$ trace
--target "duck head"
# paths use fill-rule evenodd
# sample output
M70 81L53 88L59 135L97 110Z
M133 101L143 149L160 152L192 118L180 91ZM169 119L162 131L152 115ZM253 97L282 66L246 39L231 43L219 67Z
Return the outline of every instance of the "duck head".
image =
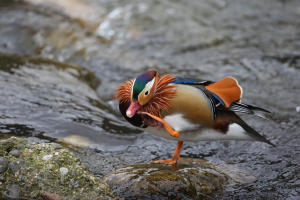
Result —
M130 105L127 110L126 112L126 116L130 118L141 108L139 107L146 105L151 99L155 94L158 78L158 73L155 71L147 71L136 78L134 79L131 91L131 98Z
M158 72L154 71L148 71L133 79L129 80L124 83L118 87L117 92L114 96L114 98L118 98L119 104L127 103L126 107L122 106L122 112L123 117L125 113L125 119L132 118L139 111L147 112L158 117L162 117L162 111L167 111L168 107L172 107L173 106L170 102L171 99L176 96L175 84L171 83L176 79L175 76L168 74L160 78ZM125 107L126 109L124 113Z

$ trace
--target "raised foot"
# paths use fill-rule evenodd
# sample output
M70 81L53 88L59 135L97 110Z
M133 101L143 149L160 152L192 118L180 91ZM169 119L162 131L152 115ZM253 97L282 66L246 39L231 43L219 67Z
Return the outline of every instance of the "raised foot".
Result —
M166 122L162 119L156 116L146 112L138 112L138 114L147 115L163 125L167 131L168 131L171 136L176 137L176 138L180 136L180 133L178 131L174 131L168 124L167 122Z
M172 159L164 160L160 160L150 161L150 163L159 164L163 164L170 165L175 164L180 161L182 160L179 158L177 159Z

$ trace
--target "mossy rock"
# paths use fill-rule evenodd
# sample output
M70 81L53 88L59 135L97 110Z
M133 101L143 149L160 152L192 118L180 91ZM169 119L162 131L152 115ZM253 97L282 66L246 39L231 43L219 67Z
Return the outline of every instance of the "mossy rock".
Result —
M0 181L0 188L3 198L6 199L7 190L13 185L17 185L21 190L19 198L29 198L38 199L42 194L49 193L56 194L66 199L121 199L116 195L114 194L106 184L102 183L99 179L89 172L85 165L82 164L78 158L74 156L72 152L58 144L52 143L45 143L37 144L25 139L13 137L6 140L0 140L0 157L6 158L9 162L9 167L5 172L1 174L3 181ZM10 154L9 152L17 148L21 153L20 158ZM18 165L13 170L12 165Z
M118 192L120 196L126 199L206 199L211 197L217 192L221 190L229 184L245 182L251 180L255 177L237 170L229 170L229 168L218 164L209 163L208 161L200 159L183 159L182 163L170 166L159 164L143 164L129 165L119 169L103 177L104 180L113 190Z

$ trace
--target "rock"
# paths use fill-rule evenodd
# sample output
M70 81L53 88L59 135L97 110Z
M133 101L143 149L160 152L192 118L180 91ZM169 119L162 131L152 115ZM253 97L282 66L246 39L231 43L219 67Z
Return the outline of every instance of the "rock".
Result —
M21 159L18 159L10 163L9 162L9 166L8 164L10 171L11 169L12 174L16 174L21 168L23 166L26 164L25 160L24 160L20 158Z
M61 144L55 143L49 143L56 149L62 149L63 148Z
M0 177L0 189L5 195L4 199L15 200L19 199L26 200L39 198L44 200L75 199L75 198L82 199L120 199L107 185L102 182L87 170L86 166L82 164L74 154L65 148L55 148L59 146L48 143L32 143L25 139L12 137L6 140L0 140L0 160L8 166L9 170L3 170L4 172ZM13 149L17 149L17 146L23 146L25 147L20 149L21 155L26 155L21 158L17 158L9 153ZM54 156L47 160L42 158L49 158L49 154ZM58 159L53 159L56 155ZM10 151L4 150L2 149L9 149Z
M89 138L77 135L71 135L61 139L62 142L78 147L87 147L91 145L96 144L94 142L89 139Z
M25 145L24 144L20 144L16 146L16 149L21 150L25 148Z
M4 199L19 199L21 193L21 189L20 186L16 185L12 185L6 190L8 191L4 193Z
M21 154L22 153L18 150L13 150L9 152L9 154L15 156L15 157L19 157Z
M59 196L59 195L47 192L45 193L43 193L40 197L40 198L37 199L39 200L63 200L63 197Z
M47 161L48 161L54 156L52 155L47 155L43 157L42 160Z
M67 170L69 169L65 167L61 167L60 170L61 176L63 176L67 174L69 170Z
M8 159L4 157L0 157L0 174L4 173L8 168L8 163L9 165Z
M119 192L121 197L128 199L136 198L141 199L172 199L176 198L183 199L202 199L208 197L233 181L236 182L245 182L253 179L254 176L248 177L243 180L240 177L236 178L231 175L227 167L209 163L205 160L195 159L184 159L183 163L171 166L156 164L141 164L125 166L107 175L103 178L106 183L115 190ZM238 170L234 170L234 174L242 174Z
M0 176L0 182L5 182L6 180L7 179L3 176Z

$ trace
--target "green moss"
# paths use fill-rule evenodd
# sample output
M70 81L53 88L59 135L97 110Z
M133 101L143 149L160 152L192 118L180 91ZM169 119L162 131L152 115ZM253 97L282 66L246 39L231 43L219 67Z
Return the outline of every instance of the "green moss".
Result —
M221 189L223 185L228 183L228 177L214 168L213 165L202 161L195 164L179 164L170 166L157 164L139 164L126 166L104 177L104 180L112 187L116 188L122 194L127 197L140 197L141 199L151 197L151 198L159 194L160 197L167 197L171 199L175 199L179 196L184 196L188 198L197 199L206 198L212 195L217 191Z
M109 188L106 184L104 184L87 170L85 165L82 164L69 150L61 148L56 148L55 145L42 143L43 144L38 144L15 137L0 142L0 156L6 157L11 162L16 161L17 158L9 154L7 150L16 148L22 146L20 150L22 154L20 157L27 163L22 166L18 173L12 174L10 169L1 174L6 177L6 182L1 183L0 190L5 191L10 185L15 184L19 185L24 192L23 196L29 198L38 198L43 193L48 192L57 194L68 199L72 199L79 196L82 199L107 199L111 198L116 199L120 199ZM61 168L67 168L69 172L64 175L61 172ZM51 154L50 159L44 159Z

